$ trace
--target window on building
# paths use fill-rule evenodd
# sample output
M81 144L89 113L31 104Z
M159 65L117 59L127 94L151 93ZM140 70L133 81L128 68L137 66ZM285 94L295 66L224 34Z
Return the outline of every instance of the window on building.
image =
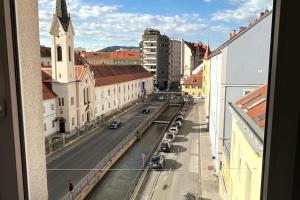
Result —
M84 123L84 114L82 114L82 120Z
M43 113L47 112L46 111L45 106L43 106Z
M52 104L51 105L51 110L54 110L54 106L56 105Z
M61 46L57 46L57 61L62 61L62 47Z
M102 111L104 111L105 107L104 109L104 105L102 105Z
M64 98L61 98L61 101L63 107L64 105Z
M71 56L71 47L69 45L68 51L68 55L70 63L72 61Z
M75 118L73 116L72 121L72 126L76 125L75 124Z
M118 87L119 93L121 93L121 87Z
M55 126L55 121L52 121L52 128L56 127Z
M108 96L110 96L110 89L108 89Z
M110 101L108 104L108 108L110 109L111 105Z
M44 131L47 131L47 127L45 122L44 125Z

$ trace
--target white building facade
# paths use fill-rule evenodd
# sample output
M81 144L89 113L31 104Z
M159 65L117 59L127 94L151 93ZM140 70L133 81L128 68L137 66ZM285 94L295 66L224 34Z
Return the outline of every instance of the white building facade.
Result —
M254 90L260 86L266 84L268 79L269 55L270 48L271 26L272 16L270 12L268 11L256 21L247 28L241 28L239 32L232 33L230 39L213 52L210 57L210 91L210 100L209 129L212 145L212 151L215 161L217 172L219 171L220 156L222 153L224 147L230 150L231 140L231 129L232 119L229 107L229 103L241 97Z

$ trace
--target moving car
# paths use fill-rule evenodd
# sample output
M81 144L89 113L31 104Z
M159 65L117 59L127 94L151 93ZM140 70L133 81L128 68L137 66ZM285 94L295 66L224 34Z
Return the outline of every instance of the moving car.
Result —
M172 146L172 142L168 140L163 140L160 145L160 150L163 152L170 152Z
M116 129L120 127L121 125L121 121L117 120L114 120L110 123L109 128L112 129Z
M150 109L148 108L144 108L142 111L143 114L148 114L150 111Z
M164 169L165 165L165 156L160 154L154 154L151 159L150 161L149 168L150 169Z

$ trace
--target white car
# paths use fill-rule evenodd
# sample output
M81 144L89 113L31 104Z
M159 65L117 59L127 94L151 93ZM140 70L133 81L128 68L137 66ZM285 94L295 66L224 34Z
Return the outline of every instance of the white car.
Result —
M178 128L175 124L175 126L172 126L169 130L170 132L174 132L176 135L178 132Z
M163 100L165 98L163 96L159 96L159 100Z
M168 140L173 141L175 140L175 136L176 137L174 132L166 132L164 136L164 140Z

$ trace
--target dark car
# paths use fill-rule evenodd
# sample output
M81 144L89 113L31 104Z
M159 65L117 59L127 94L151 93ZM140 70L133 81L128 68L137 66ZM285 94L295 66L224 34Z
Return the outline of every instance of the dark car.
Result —
M148 114L150 111L150 109L148 108L144 108L142 111L143 114Z
M162 141L162 143L160 145L160 150L163 152L170 152L172 146L172 142L171 142L167 140L166 141Z
M164 155L156 154L154 155L153 155L150 161L149 168L152 169L163 169L165 166L165 157Z
M121 122L119 120L115 120L111 122L109 128L112 129L116 129L120 127L121 126Z

